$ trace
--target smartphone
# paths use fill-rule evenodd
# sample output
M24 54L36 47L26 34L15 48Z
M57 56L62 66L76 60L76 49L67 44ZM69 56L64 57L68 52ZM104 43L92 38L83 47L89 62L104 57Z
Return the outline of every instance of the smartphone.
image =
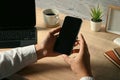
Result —
M66 16L61 29L58 37L55 43L54 47L54 51L60 53L70 55L71 52L73 48L75 42L80 29L80 28L82 21L80 18L78 18L70 16Z

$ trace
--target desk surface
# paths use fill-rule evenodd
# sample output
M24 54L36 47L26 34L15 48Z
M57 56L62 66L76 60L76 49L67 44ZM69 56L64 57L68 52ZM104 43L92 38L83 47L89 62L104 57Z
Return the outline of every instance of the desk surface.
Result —
M104 57L103 53L108 50L112 49L120 46L118 46L112 42L116 37L120 37L119 35L108 33L103 30L102 30L99 32L92 32L90 29L90 22L86 20L83 20L83 23L80 32L83 34L88 45L91 57L91 63L93 75L95 76L96 80L120 80L120 69L119 69L114 65L105 57ZM77 80L75 75L70 69L70 68L64 61L60 56L56 56L58 57L47 57L40 60L35 63L30 65L23 69L19 72L17 74L23 77L24 77L25 80ZM36 26L38 30L38 42L40 42L46 35L49 30L54 29L52 28L44 28L45 25L44 24L43 18L42 11L41 9L36 9L37 22ZM61 14L60 13L61 24L63 20L65 16L66 15Z

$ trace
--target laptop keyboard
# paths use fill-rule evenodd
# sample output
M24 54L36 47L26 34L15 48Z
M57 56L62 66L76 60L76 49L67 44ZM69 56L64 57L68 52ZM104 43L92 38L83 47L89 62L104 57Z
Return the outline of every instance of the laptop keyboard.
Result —
M36 36L35 30L14 30L10 31L0 31L0 40L34 40L35 38L35 34Z

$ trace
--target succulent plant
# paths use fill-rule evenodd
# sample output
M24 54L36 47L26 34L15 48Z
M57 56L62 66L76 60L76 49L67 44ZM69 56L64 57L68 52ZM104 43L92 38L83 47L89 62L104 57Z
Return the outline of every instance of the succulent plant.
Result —
M102 18L102 11L99 6L99 5L96 7L91 8L91 15L92 19L91 20L95 22L101 22L102 21L101 16Z

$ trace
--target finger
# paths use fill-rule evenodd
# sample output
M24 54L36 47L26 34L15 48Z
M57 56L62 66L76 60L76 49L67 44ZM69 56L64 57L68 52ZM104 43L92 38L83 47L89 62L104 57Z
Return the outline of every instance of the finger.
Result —
M64 60L66 63L70 64L70 59L67 55L63 54L62 56Z
M84 41L85 47L87 44L83 35L81 33L82 40Z
M58 34L57 34L53 36L57 37L56 38L60 35Z
M82 34L80 34L80 42L79 40L80 47L80 51L83 51L84 50L84 46L85 42L84 41L84 36L83 38Z
M87 52L88 51L88 47L84 37L81 33L82 38L84 42L84 48Z
M82 43L83 47L81 53L80 52L81 56L79 57L83 57L84 55L87 56L85 55L90 55L89 52L87 44L83 35L81 34L82 39L83 41L83 45Z
M76 40L75 44L73 45L76 46L79 44L79 40Z
M52 35L55 35L53 34L58 33L61 29L61 27L57 28L49 33Z
M78 53L80 49L74 49L73 48L72 53Z
M84 50L84 39L81 33L80 35L80 39L79 43L80 45L80 49L79 53L77 57L79 60L82 56L83 58Z

